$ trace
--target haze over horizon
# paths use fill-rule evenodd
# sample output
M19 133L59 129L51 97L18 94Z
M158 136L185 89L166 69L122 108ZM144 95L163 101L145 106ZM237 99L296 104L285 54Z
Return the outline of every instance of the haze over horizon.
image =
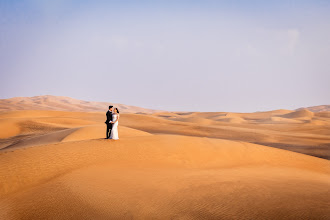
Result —
M330 56L330 3L325 1L251 1L247 2L235 1L138 1L54 1L28 0L24 1L0 1L0 99L22 96L55 95L90 101L103 101L171 111L216 111L249 112L279 109L293 109L310 106L329 104L330 96L330 68L328 60Z

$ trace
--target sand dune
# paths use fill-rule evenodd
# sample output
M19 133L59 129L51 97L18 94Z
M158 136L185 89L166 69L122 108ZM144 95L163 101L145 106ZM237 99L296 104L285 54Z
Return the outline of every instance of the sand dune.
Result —
M176 134L192 136L217 138L242 141L287 149L324 158L330 158L330 152L328 146L330 142L330 121L328 117L315 116L307 120L301 117L293 118L284 117L277 112L275 117L271 112L261 113L258 117L257 113L240 113L235 115L231 114L227 118L227 113L171 113L166 118L166 113L146 114L123 114L121 121L121 125L125 127L122 132L129 128L135 129L149 133L156 134ZM1 126L7 129L1 130L0 149L26 140L32 138L36 140L43 135L53 135L50 133L71 129L82 128L95 130L89 130L90 134L86 136L87 139L92 137L99 138L103 136L102 125L104 128L104 112L95 113L73 112L47 111L16 111L12 112L0 113ZM285 116L288 112L282 112Z
M9 138L9 137L18 135L20 133L20 129L18 125L12 120L4 119L0 119L0 138Z
M68 135L63 139L62 138L62 142L73 141L85 140L96 139L101 139L105 137L105 126L103 125L91 125L93 126L88 126L80 128ZM129 137L147 136L152 135L149 133L134 129L123 126L120 126L119 129L120 136Z
M263 219L267 218L294 219L326 219L330 210L328 206L330 195L327 189L330 185L330 161L283 150L257 145L233 141L171 135L152 135L132 138L124 138L120 141L92 140L64 143L20 149L10 152L4 152L0 154L1 175L6 181L1 184L0 217L4 219L13 219L30 218L37 219L52 218L63 219L73 217L81 219L96 218L135 218L139 219L152 218L170 219L175 218L200 218ZM10 163L15 158L16 164Z
M236 115L230 114L226 114L228 115L215 117L213 118L217 121L219 121L233 123L244 123L245 121L246 120L241 117Z
M187 122L197 124L207 125L212 124L212 120L206 118L198 117L188 116L190 117L181 117L169 118L167 119L171 119L175 121Z
M64 129L66 130L62 130L44 134L29 136L20 140L18 140L11 144L4 147L5 148L15 149L16 148L32 146L36 146L53 143L57 143L60 142L66 137L78 129Z
M314 106L302 108L296 109L299 110L306 109L313 112L321 112L328 111L329 113L330 109L330 105L321 105L317 106Z
M310 118L314 116L314 113L308 110L304 109L302 110L301 110L289 113L282 116L282 117L293 118Z
M326 112L321 112L315 113L315 116L322 117L330 118L330 111L324 111Z
M264 120L263 123L281 123L285 124L292 123L303 123L299 120L292 119L290 118L277 117L273 116L275 117L270 117L270 119L268 120Z
M278 110L257 113L195 112L159 112L152 114L121 114L119 130L120 141L105 140L105 112L20 111L2 112L0 116L1 135L0 140L0 219L162 219L327 219L330 212L330 161L315 157L330 158L330 121L326 114L317 113L313 114L305 110L301 111Z
M68 97L61 96L43 95L45 96L23 97L18 97L7 99L0 99L0 111L26 110L45 110L68 111L93 112L100 111L106 111L109 105L113 105L119 108L121 112L126 113L137 113L135 112L151 113L158 112L155 110L148 109L135 106L131 106L117 103L105 102L99 102L79 100Z
M233 123L214 120L210 124L210 121L204 124L202 123L184 122L185 119L181 120L177 117L174 121L174 118L156 117L152 115L143 115L127 114L122 119L122 123L126 126L151 133L179 134L184 135L204 137L208 137L243 141L271 146L278 147L325 158L330 158L330 151L328 146L330 142L329 120L325 119L325 124L321 125L310 123L313 121L300 120L300 118L291 119L278 116L278 118L272 119L268 117L264 118L253 116L248 120L243 123ZM219 117L215 116L215 114L211 113L212 117L205 114L202 116L206 118L223 118L223 114L219 113ZM244 118L249 118L247 114L239 117ZM195 120L197 121L198 113Z

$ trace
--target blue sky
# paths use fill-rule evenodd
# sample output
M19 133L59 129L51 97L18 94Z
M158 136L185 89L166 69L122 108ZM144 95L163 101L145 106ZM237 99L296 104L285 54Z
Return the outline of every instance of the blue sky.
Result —
M7 98L19 96L52 95L69 96L77 99L114 102L156 109L191 111L225 111L248 112L278 109L282 108L291 109L307 106L329 104L330 96L330 1L158 1L44 1L40 0L20 1L0 1L0 98Z

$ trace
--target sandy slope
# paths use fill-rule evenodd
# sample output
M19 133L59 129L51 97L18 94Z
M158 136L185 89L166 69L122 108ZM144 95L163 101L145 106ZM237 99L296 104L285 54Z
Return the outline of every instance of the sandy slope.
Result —
M326 160L268 147L232 141L204 138L169 135L149 135L132 138L124 138L120 141L98 140L91 140L32 147L1 153L1 175L6 181L1 184L1 217L7 219L31 218L36 219L53 218L64 219L71 216L79 219L100 218L158 218L162 219L179 218L183 219L200 218L264 219L269 218L294 219L325 219L330 211L330 194L328 190L330 186L330 162Z
M252 113L163 112L152 114L122 114L120 120L119 141L105 140L105 113L101 112L17 111L0 113L0 149L0 219L249 219L328 219L330 211L330 161L323 159L290 151L254 144L261 143L313 155L317 154L327 159L330 140L329 119L326 112L311 114L306 110L299 111L277 110L276 111Z

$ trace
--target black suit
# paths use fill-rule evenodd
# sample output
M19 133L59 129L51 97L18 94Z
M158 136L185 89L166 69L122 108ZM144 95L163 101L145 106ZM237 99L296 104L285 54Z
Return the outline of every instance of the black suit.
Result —
M107 111L106 114L107 119L106 120L105 122L107 126L106 134L106 138L109 138L111 133L112 127L113 124L109 122L112 121L112 113L111 111Z

